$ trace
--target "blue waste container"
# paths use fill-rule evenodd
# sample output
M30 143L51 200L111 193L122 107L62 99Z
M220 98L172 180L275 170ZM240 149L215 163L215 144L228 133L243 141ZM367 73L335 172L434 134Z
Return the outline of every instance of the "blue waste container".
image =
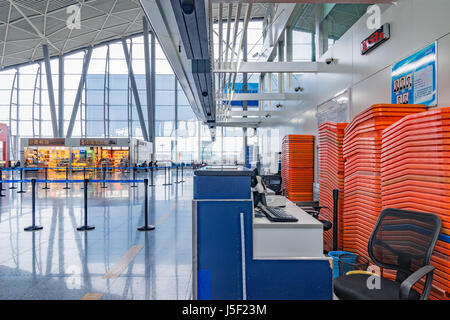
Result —
M355 263L357 258L357 255L353 253L344 251L330 251L327 255L333 259L333 278L337 278L340 274L339 269L339 257L342 255L346 255L341 260L351 264Z

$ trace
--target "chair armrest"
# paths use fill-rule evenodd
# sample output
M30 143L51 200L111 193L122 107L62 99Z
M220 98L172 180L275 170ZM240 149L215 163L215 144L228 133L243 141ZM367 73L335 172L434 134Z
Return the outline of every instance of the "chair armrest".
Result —
M306 210L304 211L306 212L315 218L318 219L319 214L320 213L316 211Z
M427 276L423 291L422 293L421 300L427 300L430 293L433 276L433 274L435 267L430 265L428 265L421 268L412 274L406 279L401 283L400 292L400 300L407 300L411 291L412 286L418 282L422 277Z

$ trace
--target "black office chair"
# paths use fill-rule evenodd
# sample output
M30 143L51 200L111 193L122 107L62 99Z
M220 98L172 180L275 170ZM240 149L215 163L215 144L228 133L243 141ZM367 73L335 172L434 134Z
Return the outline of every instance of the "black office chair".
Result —
M314 202L296 202L296 205L300 207L306 212L322 223L324 231L329 231L332 227L332 223L329 221L321 219L319 219L320 211L323 207L328 209L328 207L322 206L321 207L317 201L312 201Z
M441 227L441 221L439 217L433 214L417 212L389 208L382 211L369 240L368 249L369 256L377 266L396 271L396 277L395 281L380 277L380 289L368 289L367 280L374 275L357 273L340 276L334 280L334 293L341 300L428 300L432 285L434 267L429 264ZM422 294L411 288L426 275L426 278Z

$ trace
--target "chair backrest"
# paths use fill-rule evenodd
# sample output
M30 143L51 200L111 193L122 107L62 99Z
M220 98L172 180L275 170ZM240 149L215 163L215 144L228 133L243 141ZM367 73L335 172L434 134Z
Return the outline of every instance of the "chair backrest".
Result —
M433 214L403 210L399 209L387 208L381 212L370 238L368 246L368 253L373 262L379 266L388 269L397 270L397 274L396 281L401 282L411 274L429 263L441 229L441 221L439 217Z

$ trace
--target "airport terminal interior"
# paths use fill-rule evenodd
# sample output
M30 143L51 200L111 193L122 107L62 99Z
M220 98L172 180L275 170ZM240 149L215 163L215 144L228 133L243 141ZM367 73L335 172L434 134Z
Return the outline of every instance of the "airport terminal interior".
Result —
M325 1L295 0L0 0L0 300L450 300L450 39L450 0L343 0Z

